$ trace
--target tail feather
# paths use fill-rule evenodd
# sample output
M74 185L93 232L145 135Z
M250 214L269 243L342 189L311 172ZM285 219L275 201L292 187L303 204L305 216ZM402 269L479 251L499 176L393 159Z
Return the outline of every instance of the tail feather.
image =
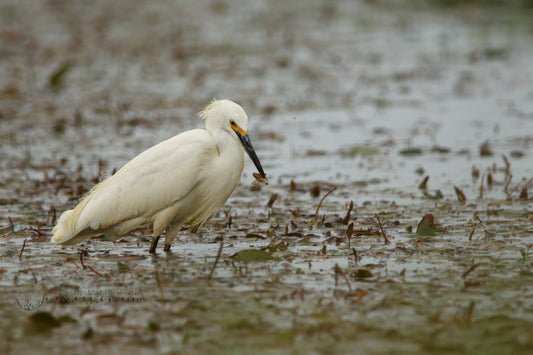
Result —
M77 223L77 221L73 221L72 216L72 212L75 210L67 210L61 215L56 225L52 230L53 236L51 240L52 244L62 244L68 241L75 233L75 226Z
M86 198L73 209L65 211L59 218L57 224L52 230L53 236L51 240L52 244L71 245L80 243L98 233L98 231L87 231L87 226L79 224L79 218L89 199L90 198Z

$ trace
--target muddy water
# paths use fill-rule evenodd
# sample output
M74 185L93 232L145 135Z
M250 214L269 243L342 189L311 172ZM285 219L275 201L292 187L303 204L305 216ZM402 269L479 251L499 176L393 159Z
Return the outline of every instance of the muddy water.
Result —
M263 353L429 353L528 353L533 346L532 230L531 207L533 120L533 83L530 9L462 7L407 8L394 3L304 2L242 4L238 1L200 1L189 4L166 2L43 3L7 2L1 3L0 118L0 310L4 353L25 351L64 352L80 348L97 352ZM241 184L225 206L197 234L182 230L169 254L147 255L150 231L138 231L116 243L93 240L77 248L62 249L48 244L54 216L73 205L94 183L148 147L184 130L203 125L194 115L213 97L228 97L241 103L250 115L250 135L272 183L257 190L251 188L253 165L247 163ZM428 212L436 219L435 236L416 235L417 225ZM272 260L260 262L242 261L240 252L251 249ZM354 224L352 238L346 239L350 222ZM427 175L426 188L419 186Z

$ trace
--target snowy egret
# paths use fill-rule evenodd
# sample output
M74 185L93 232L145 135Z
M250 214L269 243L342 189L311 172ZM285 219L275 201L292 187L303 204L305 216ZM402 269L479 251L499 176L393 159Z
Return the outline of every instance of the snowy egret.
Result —
M60 217L53 231L52 244L71 245L80 243L96 235L103 234L113 240L136 229L153 225L153 239L149 253L154 253L161 234L165 231L165 241L164 250L169 251L173 240L184 223L189 223L196 229L221 208L239 183L244 164L244 148L255 165L259 173L258 180L268 181L247 133L248 125L248 117L241 106L229 100L215 100L198 114L204 119L206 128L187 131L162 142L143 152L123 166L120 170L94 187L74 209L65 211Z

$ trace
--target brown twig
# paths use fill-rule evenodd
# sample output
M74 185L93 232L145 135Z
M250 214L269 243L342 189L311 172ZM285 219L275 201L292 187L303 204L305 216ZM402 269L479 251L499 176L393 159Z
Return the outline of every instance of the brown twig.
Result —
M359 265L358 264L358 254L355 248L352 248L352 251L354 255L355 262L355 266Z
M10 216L9 218L8 216L9 226L2 228L0 228L0 232L8 231L10 232L14 232L14 225Z
M346 215L341 221L344 224L348 224L349 221L351 216L351 213L353 209L354 205L353 201L350 201L350 203L348 211Z
M383 236L385 243L386 244L390 244L390 242L387 237L383 229L379 216L376 216L378 221L379 226L382 238Z
M49 224L54 225L55 225L55 224L57 220L56 209L53 205L50 210L49 215L51 214L51 223Z
M482 264L480 263L475 263L477 264L473 264L468 270L463 273L461 277L464 278L466 278L467 275L473 271Z
M82 266L83 269L86 269L86 266L84 264L84 250L82 249L80 249L80 262Z
M210 273L209 274L207 278L208 282L210 280L214 272L220 258L223 247L223 240L220 241L220 246L218 251L217 254L215 261Z
M92 267L89 265L85 265L84 262L84 256L86 252L86 250L82 249L80 249L80 262L82 266L83 270L87 268L98 276L103 277L103 275L97 271Z
M469 305L466 309L464 313L464 320L465 322L470 323L472 322L472 318L473 312L475 308L475 304L476 304L474 300L471 300Z
M19 261L21 260L23 251L24 251L26 242L26 239L24 239L23 243L22 248L19 254Z
M30 229L35 232L38 237L42 237L43 235L42 231L41 230L41 226L39 221L37 219L36 222L37 228L31 227Z
M462 190L461 190L456 186L454 186L454 189L457 196L458 200L461 204L465 204L467 200L466 196Z
M165 297L164 296L162 287L160 281L158 272L156 269L155 274L156 281L161 295L161 296L163 303L166 303Z
M472 238L474 234L476 229L475 228L470 232L469 237L469 239L467 240L472 241Z
M80 267L75 261L71 259L68 259L66 260L72 263L78 268Z
M344 278L348 286L350 292L353 292L351 285L348 278L344 272L339 266L338 264L335 264L335 284L337 287L337 278L339 274Z
M103 277L103 276L102 274L98 272L90 266L88 264L87 267L88 268L94 273L99 276Z
M429 175L427 175L422 181L419 185L418 188L421 190L427 190L427 183L429 179Z
M337 189L337 187L335 186L325 194L320 201L316 210L315 215L318 215L320 209L323 202L325 198L331 194L331 193Z
M278 194L277 193L273 193L270 198L267 204L268 209L273 207L273 205L277 199L278 198Z
M294 298L297 294L303 302L304 298L304 294L302 290L293 290L293 292L291 294L291 299L295 299Z

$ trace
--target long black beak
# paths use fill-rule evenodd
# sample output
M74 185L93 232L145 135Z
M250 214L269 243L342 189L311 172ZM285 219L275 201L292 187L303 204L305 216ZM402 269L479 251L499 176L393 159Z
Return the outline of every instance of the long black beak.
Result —
M235 131L243 146L248 155L256 167L258 171L263 178L266 178L266 175L256 154L248 134L243 135L237 130L235 130Z

